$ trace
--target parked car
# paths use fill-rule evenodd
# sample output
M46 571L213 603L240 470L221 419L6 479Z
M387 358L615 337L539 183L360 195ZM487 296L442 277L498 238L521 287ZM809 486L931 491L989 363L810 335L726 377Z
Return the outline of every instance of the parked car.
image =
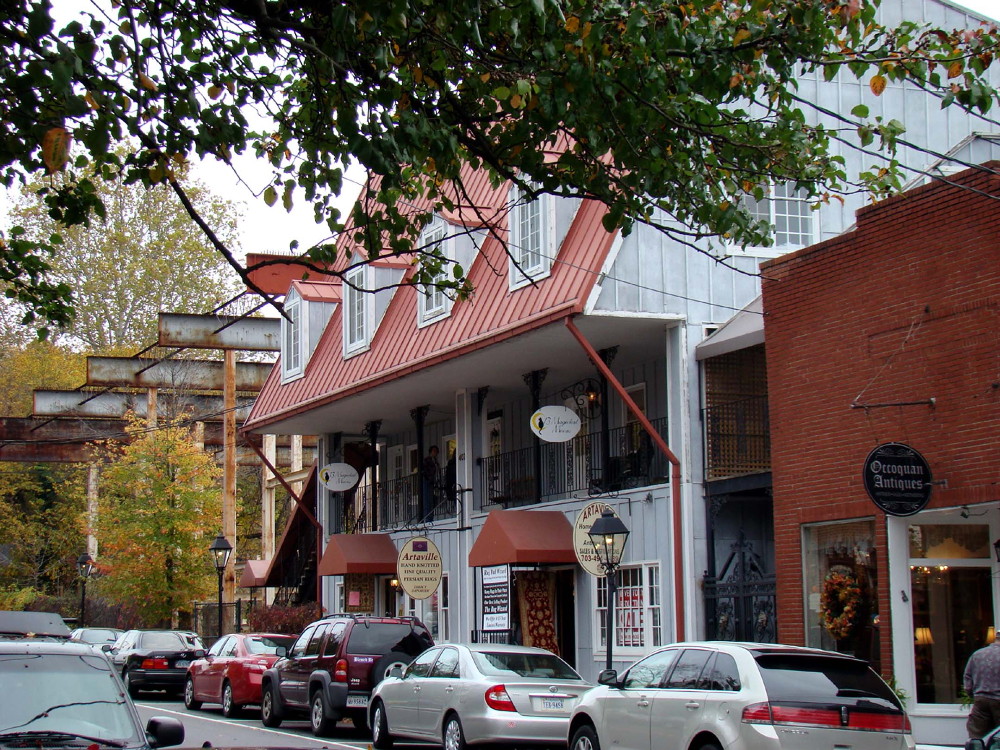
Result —
M202 659L195 660L188 668L184 691L184 703L189 710L198 710L203 702L220 703L225 717L237 717L245 705L261 703L261 680L263 673L290 649L296 640L295 636L272 634L233 634L219 639Z
M297 639L287 655L265 671L262 679L261 718L265 726L277 728L285 718L306 714L310 717L313 733L319 736L327 735L341 718L350 718L358 729L367 730L368 704L372 690L395 668L403 668L433 644L430 634L420 621L411 617L375 617L349 614L330 616L309 625Z
M673 644L634 664L619 677L613 669L600 673L601 686L586 694L574 711L569 733L570 750L743 750L843 748L858 750L914 750L908 717L894 692L864 661L838 653L788 646L710 642Z
M188 669L192 661L203 657L206 653L188 632L163 630L129 630L120 637L109 651L112 662L120 672L124 683L130 695L135 697L140 690L164 690L178 695L182 692Z
M70 640L101 646L105 644L113 645L124 632L123 630L107 628L77 628L72 631L70 635Z
M135 750L147 750L181 744L184 739L184 726L175 718L154 717L143 727L140 717L106 655L99 647L68 639L69 630L58 616L45 613L0 613L0 630L5 636L0 642L0 684L4 689L4 700L0 702L0 745L7 747L125 747Z
M396 672L376 687L372 695L369 715L375 749L388 750L396 737L443 743L445 750L463 750L467 744L500 743L565 744L572 710L591 686L563 660L545 649L485 644L471 646L450 644L429 649L420 655L403 671Z

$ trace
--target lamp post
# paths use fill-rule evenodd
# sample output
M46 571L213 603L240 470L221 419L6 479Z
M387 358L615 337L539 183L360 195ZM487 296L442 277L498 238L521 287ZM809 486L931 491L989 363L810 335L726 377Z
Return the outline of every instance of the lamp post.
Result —
M218 576L218 637L223 636L223 576L233 549L231 545L222 533L220 532L209 547Z
M86 590L86 584L88 579L93 571L94 566L94 562L89 553L84 552L77 559L76 564L81 580L81 598L79 626L84 628L85 622Z
M620 565L625 545L630 532L618 516L611 509L606 508L592 526L588 534L599 561L605 572L607 583L607 601L606 618L607 652L606 669L612 669L613 640L615 636L614 625L614 608L617 589L616 575Z

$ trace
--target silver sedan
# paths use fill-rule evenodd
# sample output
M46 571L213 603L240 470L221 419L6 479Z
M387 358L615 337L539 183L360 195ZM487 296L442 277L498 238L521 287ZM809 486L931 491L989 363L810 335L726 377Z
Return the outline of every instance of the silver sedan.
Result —
M441 743L446 750L463 750L467 744L504 743L566 744L571 714L582 697L591 687L565 662L550 652L536 648L487 644L471 645L446 644L423 651L403 672L396 670L374 690L368 707L374 747L383 750L391 747L394 738L418 739Z

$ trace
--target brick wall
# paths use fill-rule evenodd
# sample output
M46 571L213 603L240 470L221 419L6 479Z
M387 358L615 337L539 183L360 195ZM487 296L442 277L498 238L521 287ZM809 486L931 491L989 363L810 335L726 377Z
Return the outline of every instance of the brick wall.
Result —
M765 264L762 271L769 390L780 641L799 645L804 642L801 524L876 516L883 673L892 671L885 519L866 496L860 475L865 457L878 444L894 441L911 445L927 459L936 480L947 479L948 488L934 487L929 509L1000 499L1000 178L972 169L950 179L965 187L931 184L859 211L856 231ZM866 404L934 400L936 404L863 409L850 406L856 400ZM967 188L999 197L982 196Z

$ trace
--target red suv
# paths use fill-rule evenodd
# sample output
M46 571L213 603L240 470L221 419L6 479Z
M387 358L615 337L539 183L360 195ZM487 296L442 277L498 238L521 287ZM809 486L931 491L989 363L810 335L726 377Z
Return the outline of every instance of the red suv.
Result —
M287 654L264 672L261 685L261 719L266 727L278 727L285 718L308 714L314 735L327 736L340 718L350 718L358 729L367 730L367 708L372 690L395 667L405 667L418 655L434 644L425 626L414 617L379 617L347 614L329 616L308 626L297 639Z

